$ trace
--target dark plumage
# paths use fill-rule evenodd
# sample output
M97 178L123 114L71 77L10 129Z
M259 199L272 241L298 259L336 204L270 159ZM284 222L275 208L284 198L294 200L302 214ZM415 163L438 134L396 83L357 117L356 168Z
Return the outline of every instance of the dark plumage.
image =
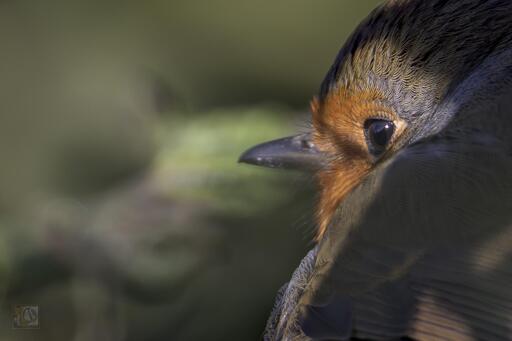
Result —
M395 340L406 337L421 340L512 340L512 2L503 0L389 0L379 7L359 26L337 57L312 105L313 129L308 155L321 155L322 165L317 174L321 190L318 211L318 245L303 261L289 283L282 290L267 328L266 340L346 340L357 338L376 340ZM371 144L373 140L383 141L382 152L375 155ZM382 132L383 126L391 132L389 140ZM369 133L382 134L372 140ZM367 131L377 121L376 129ZM275 162L276 154L267 158Z

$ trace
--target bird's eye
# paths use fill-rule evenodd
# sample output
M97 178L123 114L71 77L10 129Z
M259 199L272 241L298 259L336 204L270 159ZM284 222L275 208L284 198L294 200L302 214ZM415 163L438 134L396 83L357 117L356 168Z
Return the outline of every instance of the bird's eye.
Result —
M365 134L368 147L371 154L378 156L384 152L392 138L395 131L395 126L393 122L387 120L379 119L370 119L365 122L364 127Z

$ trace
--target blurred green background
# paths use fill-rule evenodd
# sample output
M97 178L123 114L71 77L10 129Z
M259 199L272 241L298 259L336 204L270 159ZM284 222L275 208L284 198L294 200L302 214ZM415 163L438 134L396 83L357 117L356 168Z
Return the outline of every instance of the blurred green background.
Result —
M124 1L106 0L6 0L0 1L0 218L0 293L3 297L0 312L0 340L259 340L276 293L311 245L314 184L308 176L237 165L238 155L253 144L308 129L307 105L347 35L379 1L331 0L296 0L262 1L219 0L205 1L177 0ZM15 305L38 305L40 329L34 330L11 329Z

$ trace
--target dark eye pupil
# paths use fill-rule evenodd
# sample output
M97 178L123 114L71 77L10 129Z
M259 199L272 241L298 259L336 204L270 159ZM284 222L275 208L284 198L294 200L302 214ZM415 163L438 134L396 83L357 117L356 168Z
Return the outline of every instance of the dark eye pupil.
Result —
M391 121L383 120L374 119L368 120L365 124L365 129L367 140L368 145L370 152L376 155L381 154L385 149L389 143L394 133L395 129L395 125Z

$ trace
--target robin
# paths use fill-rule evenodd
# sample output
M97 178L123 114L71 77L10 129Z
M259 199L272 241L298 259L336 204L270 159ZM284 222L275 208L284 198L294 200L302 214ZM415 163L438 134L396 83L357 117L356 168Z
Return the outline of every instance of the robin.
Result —
M507 0L389 0L372 12L341 49L311 105L312 125L310 132L256 146L242 155L240 162L275 168L296 168L312 170L318 179L320 194L317 212L316 246L304 259L288 283L280 291L265 333L266 340L477 340L512 340L512 2Z

